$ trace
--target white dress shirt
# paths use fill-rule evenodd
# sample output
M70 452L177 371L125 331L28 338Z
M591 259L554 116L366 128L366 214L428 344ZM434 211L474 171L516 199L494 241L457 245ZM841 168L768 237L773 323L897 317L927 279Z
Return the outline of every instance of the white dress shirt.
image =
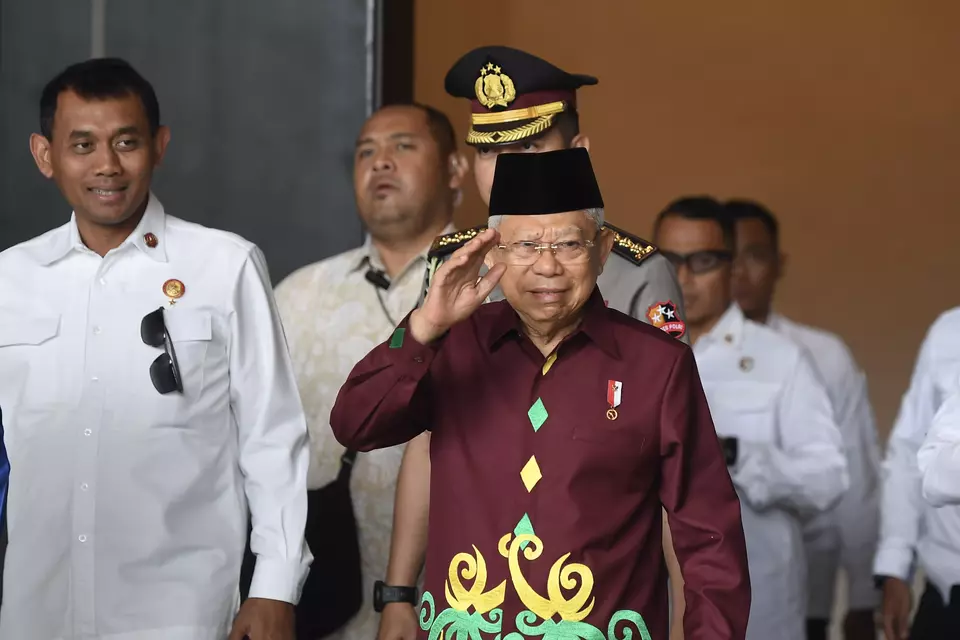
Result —
M960 379L958 384L936 413L932 424L918 453L918 462L922 478L922 490L924 498L935 507L960 504Z
M842 451L842 438L834 421L829 399L807 356L797 344L765 326L747 320L737 306L732 304L716 326L693 345L696 361L718 435L738 438L738 459L730 471L741 500L741 513L746 541L751 582L752 600L747 632L747 640L804 640L807 596L801 517L831 508L848 486L847 464Z
M288 338L290 350L310 433L311 459L308 486L312 489L320 488L336 478L344 448L335 439L329 423L330 413L340 388L355 365L371 350L389 337L398 323L415 307L424 282L428 246L393 278L388 289L377 288L364 277L368 270L384 271L384 266L369 237L363 246L298 269L277 286L276 299ZM389 558L397 477L405 444L359 454L353 467L350 484L360 544L364 606L347 624L325 640L373 640L377 635L380 617L371 605L374 583L385 578ZM443 233L454 231L450 226Z
M842 340L836 335L792 321L778 314L772 314L768 321L768 326L805 348L830 397L835 419L843 439L850 477L850 486L836 506L804 523L804 535L808 566L808 617L829 620L833 606L837 566L844 566L848 585L848 608L852 610L872 609L878 605L878 593L874 585L872 566L877 544L879 524L880 476L880 449L873 411L870 404L865 376Z
M248 506L253 520L252 548L258 557L250 595L296 603L311 559L303 540L306 511L307 438L305 421L260 249L240 237L169 217L152 194L144 217L125 242L102 258L82 244L75 221L0 253L0 400L11 467L7 515L9 542L5 565L0 640L224 640L239 605L238 581L247 532ZM141 342L141 318L161 306L183 380L183 393L160 394L152 385L148 368L163 351ZM171 305L163 285L173 278L183 283L184 294Z
M923 499L921 477L918 461L918 452L937 412L960 381L960 308L956 308L941 315L929 329L920 350L908 390L903 397L898 415L887 445L886 457L883 464L884 475L881 508L881 535L873 570L876 575L894 577L911 582L917 559L928 578L946 600L953 585L960 584L960 507L951 506L935 508Z

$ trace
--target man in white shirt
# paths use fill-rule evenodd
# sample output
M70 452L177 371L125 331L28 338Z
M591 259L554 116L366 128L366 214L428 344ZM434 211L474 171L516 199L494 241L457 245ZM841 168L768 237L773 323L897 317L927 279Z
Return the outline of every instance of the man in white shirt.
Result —
M908 389L903 397L898 415L887 445L882 496L880 540L873 570L883 590L882 612L887 640L944 640L960 638L960 505L938 506L947 502L936 491L936 483L928 481L927 494L934 499L934 505L923 498L924 484L918 462L918 453L939 411L953 411L944 402L955 393L960 376L960 308L955 308L942 314L929 329L921 346ZM926 575L927 584L912 622L911 586L918 565Z
M0 640L242 640L293 640L294 609L312 556L304 543L308 454L306 426L262 254L256 246L235 235L170 217L150 190L152 174L161 161L171 133L160 124L159 105L151 85L121 59L95 59L68 67L45 87L40 101L41 133L30 137L31 152L43 176L54 180L74 212L68 224L0 253L0 402L11 469L8 499L8 535ZM249 599L239 608L239 577L249 517L253 517L252 549L257 558Z
M393 332L397 323L415 307L423 284L428 251L435 236L453 231L452 214L467 167L465 158L458 152L454 131L447 117L435 109L421 105L396 105L383 108L368 119L358 137L354 161L354 185L358 212L369 234L363 246L304 267L285 278L276 291L311 436L310 489L320 488L336 478L344 448L334 439L328 420L339 390L355 364ZM407 609L419 602L414 585L377 585L387 574L396 482L404 447L398 446L360 454L351 472L351 486L361 550L363 591L366 603L344 628L330 636L331 640L371 640L376 637L380 616L369 600L383 604L385 618L398 607ZM419 628L415 618L399 617L398 624L408 627L397 633L415 633Z
M935 415L931 426L918 453L918 464L922 478L922 492L925 499L935 507L951 505L960 505L960 377L957 385Z
M739 496L751 578L752 599L747 640L803 640L805 636L806 568L803 558L801 518L830 508L848 487L847 467L828 397L803 349L769 328L746 319L731 295L731 273L735 247L734 224L721 204L710 197L692 197L674 201L658 215L653 236L663 255L675 265L683 294L688 329L701 378L717 431L727 450L730 473Z
M808 570L807 640L826 640L829 620L833 607L838 568L842 566L846 574L848 611L844 623L844 637L848 640L875 640L876 633L873 615L879 599L873 582L872 565L879 529L879 480L880 454L877 433L864 375L844 342L836 335L795 322L772 310L775 289L783 271L785 256L780 252L778 223L773 214L760 204L745 199L726 202L726 209L736 222L737 251L734 272L734 298L748 319L768 326L806 349L830 396L835 420L843 437L850 475L850 488L834 508L804 523L804 539Z

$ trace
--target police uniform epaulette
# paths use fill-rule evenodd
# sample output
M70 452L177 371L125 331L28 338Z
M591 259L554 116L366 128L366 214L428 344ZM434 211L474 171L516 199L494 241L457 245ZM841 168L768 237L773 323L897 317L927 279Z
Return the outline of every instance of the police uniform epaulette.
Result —
M457 231L439 236L434 240L428 252L428 258L439 257L444 257L451 254L470 240L486 229L485 225Z
M605 227L614 233L614 242L612 251L625 258L634 264L638 265L655 253L658 250L656 246L613 225L605 223Z

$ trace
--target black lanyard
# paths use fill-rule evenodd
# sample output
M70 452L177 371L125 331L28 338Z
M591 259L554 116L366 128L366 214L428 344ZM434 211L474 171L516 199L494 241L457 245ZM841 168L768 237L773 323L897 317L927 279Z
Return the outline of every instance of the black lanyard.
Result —
M383 271L376 270L372 268L365 273L365 279L374 286L376 294L382 310L391 325L395 327L397 324L392 318L382 297L382 291L389 289L391 283Z

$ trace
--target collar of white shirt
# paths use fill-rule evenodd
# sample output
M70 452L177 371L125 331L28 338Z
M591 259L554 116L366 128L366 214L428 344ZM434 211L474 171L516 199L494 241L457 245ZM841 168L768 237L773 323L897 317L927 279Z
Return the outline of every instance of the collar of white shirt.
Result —
M731 304L711 330L705 335L700 338L697 342L701 342L705 340L709 343L714 341L728 344L735 348L739 348L742 343L746 318L737 304Z
M366 234L364 243L356 255L356 261L352 266L352 270L355 271L367 266L380 271L385 271L383 263L370 234ZM425 259L431 246L429 244L400 271L401 275L407 271L410 267L418 261ZM442 231L440 235L445 235L456 230L455 226L451 221Z
M133 245L156 262L167 262L167 255L165 249L165 223L166 215L162 204L151 191L148 198L147 206L143 216L135 229L120 246ZM48 266L64 258L72 251L91 251L83 244L76 222L76 212L73 211L69 222L47 234L46 242L37 247L37 258L40 265ZM146 243L151 233L156 242L153 248Z
M768 317L766 323L768 327L779 332L783 327L783 326L788 320L783 316L775 312L771 312Z

